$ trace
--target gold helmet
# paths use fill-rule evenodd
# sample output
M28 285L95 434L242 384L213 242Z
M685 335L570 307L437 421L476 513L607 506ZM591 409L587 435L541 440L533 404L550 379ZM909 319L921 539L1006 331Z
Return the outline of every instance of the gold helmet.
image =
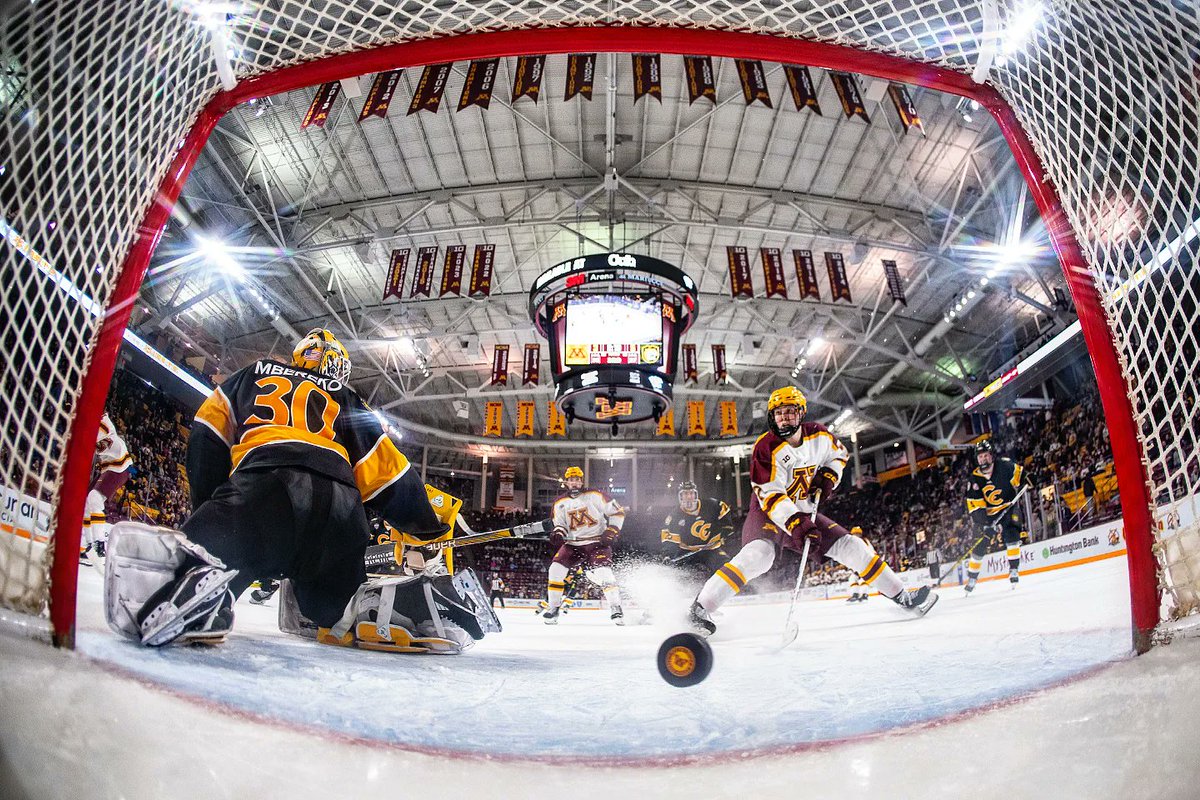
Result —
M775 390L771 394L768 401L767 414L768 425L775 434L785 439L796 432L804 418L807 406L807 401L803 393L794 386L786 386ZM799 411L799 420L796 425L782 428L776 423L774 416L775 409L784 406L796 406Z
M850 530L850 534L861 537L863 534L863 530L861 526L855 525Z
M567 468L563 476L565 480L575 477L584 478L584 472L579 466L572 466Z
M347 350L331 332L325 329L313 328L295 347L292 354L292 365L315 372L345 383L350 376L351 362Z

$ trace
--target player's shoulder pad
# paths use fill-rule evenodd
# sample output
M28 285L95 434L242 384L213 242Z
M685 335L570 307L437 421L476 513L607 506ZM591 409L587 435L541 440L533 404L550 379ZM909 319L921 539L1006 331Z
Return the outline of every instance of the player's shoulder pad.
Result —
M772 431L768 430L758 437L754 445L753 450L754 455L761 454L769 459L771 454L785 441Z
M815 422L805 422L801 424L801 429L804 439L821 433L829 434L828 428L823 424Z

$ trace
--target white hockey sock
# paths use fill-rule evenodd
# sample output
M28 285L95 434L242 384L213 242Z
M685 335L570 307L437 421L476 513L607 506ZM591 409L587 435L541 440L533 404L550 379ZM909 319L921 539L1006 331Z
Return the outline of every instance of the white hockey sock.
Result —
M876 588L881 594L890 598L896 597L904 589L903 584L886 562L858 537L851 535L844 535L835 542L825 554L858 573L866 586L862 587L865 594L868 586Z
M553 609L558 608L561 604L565 586L564 581L567 571L566 567L558 563L552 563L548 571L548 583L547 600L549 608Z
M769 570L775 558L775 547L770 541L758 539L747 543L736 556L717 570L707 581L697 596L697 600L704 609L711 613L744 588L747 583Z
M609 567L598 567L588 572L587 576L589 580L601 587L606 600L611 608L621 606L621 596L613 570Z

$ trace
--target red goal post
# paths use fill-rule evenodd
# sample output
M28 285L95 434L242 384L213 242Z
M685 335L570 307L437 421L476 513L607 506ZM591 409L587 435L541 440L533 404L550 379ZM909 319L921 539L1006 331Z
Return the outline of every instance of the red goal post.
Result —
M649 52L745 58L829 68L914 84L974 99L996 119L1034 196L1064 269L1099 383L1116 463L1128 548L1135 647L1143 651L1160 619L1159 555L1173 548L1156 537L1155 504L1196 496L1187 461L1175 466L1165 430L1147 414L1177 415L1179 398L1197 395L1194 332L1190 374L1175 378L1170 399L1150 376L1137 373L1155 344L1138 326L1146 318L1194 324L1195 308L1189 276L1152 275L1130 284L1145 267L1138 247L1105 241L1113 225L1096 211L1124 203L1144 245L1179 241L1199 213L1194 173L1176 168L1173 187L1158 173L1147 197L1144 173L1094 174L1131 165L1135 153L1113 154L1116 143L1099 140L1100 125L1120 98L1094 74L1063 74L1087 66L1089 47L1119 47L1120 36L1145 37L1146 18L1128 19L1127 5L1115 1L1082 11L1046 11L1044 30L982 85L970 77L978 61L996 54L988 42L1005 18L991 2L963 2L947 12L944 0L872 2L855 16L825 9L788 10L766 3L619 2L607 11L579 2L473 4L459 1L461 15L425 7L402 20L373 20L348 1L280 4L297 16L282 21L273 10L254 9L242 28L235 25L237 86L221 91L211 35L183 10L132 3L119 30L101 31L81 3L43 3L17 11L0 27L0 44L13 62L27 67L31 90L63 90L95 81L111 105L94 111L125 143L78 132L88 114L42 100L36 129L8 118L1 129L11 185L0 184L6 229L22 236L67 280L107 310L91 320L70 307L78 298L40 284L28 254L10 245L0 253L7 274L23 277L4 297L6 337L21 344L61 344L62 356L32 370L9 361L2 366L6 392L24 386L50 400L41 418L4 410L0 457L11 489L31 491L50 508L50 542L45 554L0 544L0 605L35 615L48 614L55 642L72 644L80 526L98 426L124 330L152 253L189 171L221 116L246 100L382 70L494 57L579 52ZM1153 66L1187 67L1187 23L1164 8L1143 15L1176 33L1144 45ZM187 79L136 108L129 105L148 85L121 86L125 59L149 52L163 63L157 80ZM1192 570L1194 521L1177 536L1178 563L1161 564L1177 608L1186 606L1200 581ZM1192 165L1198 164L1196 116L1162 125L1159 134L1190 132ZM83 139L83 145L47 159L44 148L57 140ZM491 19L492 33L465 33L482 13ZM1070 153L1071 145L1096 133L1083 153ZM52 52L74 56L72 64L54 64ZM30 320L31 311L57 322L52 326Z

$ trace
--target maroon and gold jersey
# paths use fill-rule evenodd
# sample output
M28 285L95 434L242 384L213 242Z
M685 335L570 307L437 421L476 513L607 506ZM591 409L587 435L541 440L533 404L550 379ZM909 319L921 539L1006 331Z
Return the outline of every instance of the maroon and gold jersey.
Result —
M562 534L567 544L576 545L586 545L598 542L607 529L612 528L619 532L624 523L625 511L615 500L599 490L584 490L574 497L567 495L555 500L551 516L555 532Z
M264 358L237 372L212 392L197 412L189 441L188 472L194 507L207 500L234 470L258 470L282 467L300 468L357 488L366 504L394 526L416 536L446 530L434 515L423 485L406 458L386 434L379 419L348 385L329 377Z
M827 469L839 482L848 459L848 450L820 423L802 423L800 443L794 446L772 432L764 433L756 442L751 455L750 476L754 497L751 501L751 511L756 505L778 528L785 529L787 520L799 512L809 513L815 509L809 496L809 485L819 469Z

